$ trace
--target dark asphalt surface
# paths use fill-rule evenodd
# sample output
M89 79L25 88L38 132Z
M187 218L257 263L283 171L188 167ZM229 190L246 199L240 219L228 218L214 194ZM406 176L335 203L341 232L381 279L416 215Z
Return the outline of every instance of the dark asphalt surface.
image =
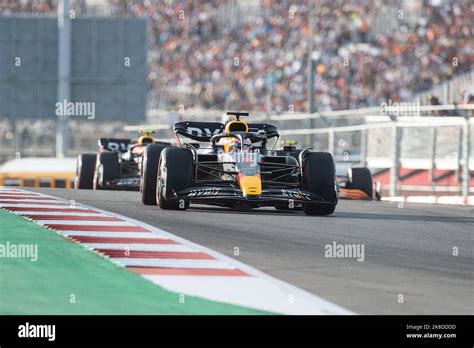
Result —
M34 189L30 190L70 199L137 219L235 258L260 270L360 314L474 314L474 207L419 204L406 204L401 208L397 203L356 201L341 201L333 215L328 217L311 217L299 212L280 212L269 208L243 212L204 206L192 206L188 211L165 211L153 206L143 206L138 192L70 190L58 189ZM342 244L360 244L364 246L365 260L359 263L355 258L325 258L325 245L334 243ZM234 256L235 247L239 248L239 256ZM454 247L458 247L458 256L453 255Z

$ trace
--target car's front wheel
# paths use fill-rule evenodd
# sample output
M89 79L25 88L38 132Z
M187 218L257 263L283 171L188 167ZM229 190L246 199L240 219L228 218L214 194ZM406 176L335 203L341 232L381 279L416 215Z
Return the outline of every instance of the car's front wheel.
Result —
M303 161L303 189L321 197L324 203L305 203L302 210L308 215L329 215L334 212L338 200L337 195L337 188L335 172L335 165L333 157L330 153L322 152L310 152L305 155Z
M160 157L161 153L168 145L155 144L151 144L146 147L144 151L142 162L142 171L140 185L140 189L141 193L142 203L146 205L157 205L156 197L157 175Z
M176 147L166 147L161 153L158 169L157 177L156 200L159 207L163 209L174 210L183 210L189 208L189 201L172 199L171 198L179 192L192 186L193 171L193 156L190 150Z

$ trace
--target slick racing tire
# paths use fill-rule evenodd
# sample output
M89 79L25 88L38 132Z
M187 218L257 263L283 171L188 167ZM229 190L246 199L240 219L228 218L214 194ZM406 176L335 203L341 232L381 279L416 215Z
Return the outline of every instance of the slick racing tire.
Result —
M349 187L347 188L353 189L357 189L362 191L368 195L368 199L371 200L373 196L373 181L371 171L367 168L348 168L348 181Z
M303 161L303 189L323 198L326 203L308 203L304 204L303 209L304 213L308 215L329 215L334 212L337 202L337 191L335 171L335 166L333 157L330 153L320 152L312 152L305 155Z
M96 165L96 161L97 155L88 153L89 154L82 154L77 157L76 176L74 185L75 189L93 189L94 173Z
M157 175L159 162L161 153L167 146L159 144L152 144L145 147L142 162L142 172L140 184L140 188L142 203L146 205L157 205L156 196Z
M156 200L159 207L163 209L176 210L183 210L189 208L189 201L178 200L176 201L169 199L173 194L188 188L192 186L193 170L193 156L190 150L176 147L166 147L161 153L158 170L157 177Z
M105 152L97 154L97 158L94 176L94 184L93 186L94 190L103 189L107 189L107 183L111 181L120 177L120 166L118 158L118 154L115 152Z

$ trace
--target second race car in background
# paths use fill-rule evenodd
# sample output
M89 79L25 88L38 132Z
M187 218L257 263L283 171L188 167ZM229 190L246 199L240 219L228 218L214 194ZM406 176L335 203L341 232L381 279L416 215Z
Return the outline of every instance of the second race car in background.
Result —
M342 176L338 176L339 194L339 198L357 200L381 200L381 186L379 182L374 181L371 171L365 167L353 166L347 169L347 175Z
M159 144L163 146L169 146L169 143L157 141L152 135L154 131L148 130L142 130L139 138L134 141L130 139L103 138L99 139L99 153L86 153L78 156L77 161L75 184L75 189L113 189L138 190L140 186L143 153L146 147L151 144Z

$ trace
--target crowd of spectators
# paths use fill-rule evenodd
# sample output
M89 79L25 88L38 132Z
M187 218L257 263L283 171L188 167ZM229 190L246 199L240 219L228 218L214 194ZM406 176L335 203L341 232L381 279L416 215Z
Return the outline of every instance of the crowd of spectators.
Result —
M250 20L241 20L239 25L227 25L222 19L222 7L239 1L168 0L164 1L140 0L107 0L114 15L146 16L148 22L149 38L148 61L149 65L148 82L151 95L159 95L163 107L174 108L180 105L218 109L243 109L278 112L306 110L308 40L310 33L308 25L308 0L289 0L283 1L261 0L258 15ZM440 82L471 69L474 64L474 47L471 28L474 3L470 0L420 0L420 13L415 22L408 22L403 12L396 12L397 29L386 35L372 35L371 26L377 13L373 7L397 4L402 1L344 0L318 0L314 9L314 32L313 39L316 77L315 81L316 101L319 110L337 110L379 105L383 102L406 100L414 93L426 90ZM0 0L0 15L15 12L50 12L56 9L56 0ZM85 0L75 0L83 6Z
M56 10L56 1L44 0L0 0L0 15L10 15L14 13L49 13Z

